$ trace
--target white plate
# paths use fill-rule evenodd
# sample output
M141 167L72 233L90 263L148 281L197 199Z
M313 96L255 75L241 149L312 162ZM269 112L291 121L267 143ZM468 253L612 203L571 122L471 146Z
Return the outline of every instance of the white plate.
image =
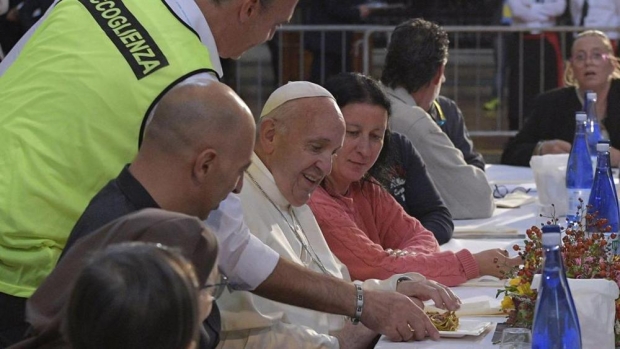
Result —
M483 322L478 320L472 319L461 319L459 322L459 328L455 331L439 331L440 337L457 338L467 336L477 336L483 333L488 327L492 325L492 322Z

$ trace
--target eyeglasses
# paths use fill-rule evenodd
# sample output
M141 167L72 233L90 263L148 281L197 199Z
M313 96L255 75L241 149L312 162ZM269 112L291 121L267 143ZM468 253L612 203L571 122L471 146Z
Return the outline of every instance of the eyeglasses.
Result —
M211 288L213 290L211 294L214 299L218 299L223 293L225 289L229 286L229 282L227 277L224 274L220 273L220 277L218 282L214 284L205 284L203 288L204 289L209 289Z
M598 52L593 52L589 55L584 52L579 52L571 58L571 62L575 65L585 65L585 64L589 57L594 64L600 64L608 60L611 54Z
M509 190L506 186L502 185L494 185L493 193L493 197L497 199L500 199L511 193L519 192L528 193L531 191L531 188L517 187L511 190Z

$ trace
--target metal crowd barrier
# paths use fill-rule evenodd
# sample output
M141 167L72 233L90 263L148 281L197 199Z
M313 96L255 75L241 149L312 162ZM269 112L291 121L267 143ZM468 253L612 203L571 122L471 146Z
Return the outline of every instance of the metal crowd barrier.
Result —
M446 80L440 94L454 99L462 110L471 135L481 137L512 136L523 123L526 112L524 108L531 99L550 85L557 87L558 81L545 78L550 58L545 52L545 42L542 36L538 39L540 55L537 66L523 64L530 59L532 43L532 28L516 28L508 26L445 26L450 38L449 56L445 74ZM395 27L370 25L364 26L337 25L329 26L287 25L279 29L272 41L249 52L225 70L225 81L233 86L257 116L267 97L276 87L293 80L308 80L312 78L321 84L329 76L325 71L326 64L341 59L339 71L357 71L379 79L390 34ZM573 34L588 29L597 29L610 32L619 28L562 27L536 28L536 32L552 33L558 37L556 48L560 57L555 67L559 76L563 76L563 64L570 54L570 47ZM536 67L540 72L533 78L539 81L526 89L525 74ZM508 108L511 93L515 107L513 111L514 124L510 127L508 120ZM518 69L519 75L509 80L508 74L513 69ZM312 62L318 59L319 67L312 75ZM333 46L340 47L333 57ZM490 103L496 98L497 104Z

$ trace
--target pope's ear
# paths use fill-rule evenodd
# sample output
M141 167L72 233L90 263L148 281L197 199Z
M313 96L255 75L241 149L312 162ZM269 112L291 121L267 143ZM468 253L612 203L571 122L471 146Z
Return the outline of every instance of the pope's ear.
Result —
M259 128L258 137L259 137L258 141L262 149L267 153L271 153L275 147L276 125L277 121L271 118L267 118L262 120L258 126Z
M213 166L218 159L217 152L213 149L207 148L201 152L196 156L194 164L193 169L194 178L198 178L199 179L207 177L209 171Z
M261 3L260 5L260 0L242 0L242 2L240 12L240 20L243 24L254 16L258 15L260 9Z

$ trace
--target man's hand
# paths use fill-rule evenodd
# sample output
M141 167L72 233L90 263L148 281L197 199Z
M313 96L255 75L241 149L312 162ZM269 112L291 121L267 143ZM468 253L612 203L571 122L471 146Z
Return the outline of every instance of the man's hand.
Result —
M571 144L565 141L557 139L552 140L544 141L541 146L540 153L541 155L550 154L561 154L570 153L571 148Z
M435 340L439 339L439 334L437 330L426 315L421 307L417 305L408 297L402 294L395 292L365 290L364 293L365 302L361 320L364 325L373 330L385 335L392 341L398 341L421 340L428 336Z
M505 277L506 272L507 272L514 267L519 265L523 262L521 257L517 257L509 258L507 250L499 249L492 249L473 254L474 259L476 260L479 267L480 275L489 275L501 278Z
M398 292L410 297L415 297L424 301L431 299L433 300L437 308L446 309L451 311L455 311L459 309L461 304L460 300L450 289L443 285L434 281L428 280L424 280L422 281L403 281L398 284L397 289Z

